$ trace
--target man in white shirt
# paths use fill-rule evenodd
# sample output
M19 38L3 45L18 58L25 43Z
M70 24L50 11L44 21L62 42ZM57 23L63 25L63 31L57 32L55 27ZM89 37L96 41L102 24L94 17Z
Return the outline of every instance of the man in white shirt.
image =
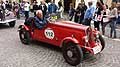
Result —
M30 6L29 2L26 1L24 6L25 16L27 20L29 17Z

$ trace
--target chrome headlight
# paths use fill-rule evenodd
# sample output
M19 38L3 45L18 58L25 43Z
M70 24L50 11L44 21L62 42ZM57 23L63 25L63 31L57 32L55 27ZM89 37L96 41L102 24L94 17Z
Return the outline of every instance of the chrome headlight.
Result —
M99 34L96 34L96 38L99 38Z
M99 38L99 32L96 32L95 35L96 38Z
M84 41L87 43L89 41L89 37L88 36L84 36Z

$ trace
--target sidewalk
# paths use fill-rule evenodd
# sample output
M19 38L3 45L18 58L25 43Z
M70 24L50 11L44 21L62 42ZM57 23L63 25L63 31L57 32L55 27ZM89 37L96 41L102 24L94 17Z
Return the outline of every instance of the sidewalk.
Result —
M117 29L120 29L120 24L118 24L116 25Z

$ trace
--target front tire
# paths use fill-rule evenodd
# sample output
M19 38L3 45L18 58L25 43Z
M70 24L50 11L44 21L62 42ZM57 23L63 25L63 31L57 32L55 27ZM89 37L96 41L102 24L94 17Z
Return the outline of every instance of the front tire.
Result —
M19 32L19 36L22 43L28 45L30 44L30 36L29 32L24 29L21 29Z
M71 43L65 44L62 46L63 56L67 63L73 66L75 66L79 64L82 60L83 58L83 54L82 50L79 45L75 44L70 42Z
M16 21L11 21L13 22L9 22L9 26L12 27L14 27L16 23Z
M99 39L101 43L102 47L101 51L103 51L103 50L105 47L105 42L102 36L102 35L99 34Z

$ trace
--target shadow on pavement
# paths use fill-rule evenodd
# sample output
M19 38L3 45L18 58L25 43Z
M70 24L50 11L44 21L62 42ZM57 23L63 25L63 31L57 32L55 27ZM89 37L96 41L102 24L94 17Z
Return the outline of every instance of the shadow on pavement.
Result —
M8 26L10 25L4 24L0 24L0 29L5 29L12 28Z
M58 52L62 54L62 52L61 48L53 45L41 42L37 41L33 41L29 46L34 47L36 46L41 47L46 49L50 49L52 51ZM101 53L94 55L87 53L84 54L83 63L91 65L95 63L102 58L102 54Z
M32 41L32 44L30 44L32 47L33 45L39 46L45 48L45 49L49 49L54 51L57 51L57 52L62 52L61 48L60 47L55 46L51 44L45 43L44 42L40 42L40 41ZM33 44L33 45L32 44Z

